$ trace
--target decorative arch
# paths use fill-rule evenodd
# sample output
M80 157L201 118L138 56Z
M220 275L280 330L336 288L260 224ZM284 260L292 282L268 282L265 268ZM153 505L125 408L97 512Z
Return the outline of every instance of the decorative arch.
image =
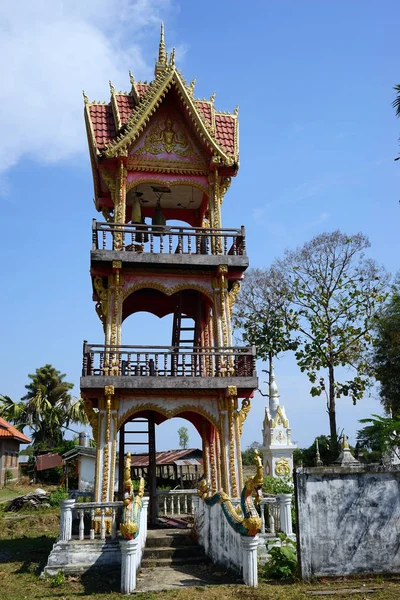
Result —
M189 179L179 179L171 180L167 178L165 179L161 179L151 176L145 178L143 177L139 179L131 181L127 183L126 190L127 193L132 189L136 187L141 184L153 184L162 186L167 185L170 187L181 185L188 185L196 188L203 192L207 197L209 192L206 185L203 185L195 180Z
M181 413L190 412L201 415L218 430L219 426L216 418L208 411L203 408L189 404L180 405L173 409L168 409L160 407L159 405L151 402L145 402L147 403L136 404L119 416L117 423L117 429L119 430L126 421L137 413L145 411L152 411L157 412L164 416L167 419L178 417Z
M123 294L123 301L133 293L139 290L148 288L157 290L168 296L170 296L180 291L189 290L195 290L205 295L210 300L211 304L214 304L213 292L205 286L194 282L184 283L180 283L175 285L169 286L160 282L150 281L140 281L124 289Z

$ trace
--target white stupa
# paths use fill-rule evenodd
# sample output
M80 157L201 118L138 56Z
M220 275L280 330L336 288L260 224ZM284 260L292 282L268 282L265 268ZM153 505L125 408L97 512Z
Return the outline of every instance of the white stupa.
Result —
M262 433L263 437L263 443L261 450L263 457L264 471L265 475L271 475L277 477L283 477L292 476L293 468L293 453L297 446L291 442L291 431L284 407L279 404L279 395L274 373L273 366L271 360L269 374L269 406L265 406L265 414Z

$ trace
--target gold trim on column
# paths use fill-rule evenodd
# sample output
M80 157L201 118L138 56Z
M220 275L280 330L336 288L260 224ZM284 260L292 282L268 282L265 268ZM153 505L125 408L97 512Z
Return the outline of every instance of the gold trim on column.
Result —
M102 424L104 415L99 412L97 416L98 417L97 432L96 445L97 443L96 460L95 482L94 487L95 495L94 499L96 503L100 501L100 467L101 451L100 444L101 440Z
M231 488L230 492L233 497L238 497L237 476L235 454L235 443L234 420L235 405L237 401L237 390L236 386L228 386L228 417L229 439L229 468L231 483Z
M211 480L212 492L215 493L219 490L217 490L216 455L216 443L217 427L212 426L211 430L210 445L210 453L211 475Z
M113 422L113 430L112 453L111 474L110 481L110 485L109 494L110 502L114 500L115 473L116 463L116 459L117 437L117 413L113 412L112 416Z
M114 394L114 386L110 385L111 386L105 386L104 391L105 396L106 414L105 442L103 453L103 472L102 495L102 501L105 502L108 500L109 478L109 452L110 454L109 448L111 428L111 407L112 397Z
M204 478L208 481L210 477L209 460L209 445L208 436L207 436L210 425L203 422L202 429L202 433L203 455L203 464Z

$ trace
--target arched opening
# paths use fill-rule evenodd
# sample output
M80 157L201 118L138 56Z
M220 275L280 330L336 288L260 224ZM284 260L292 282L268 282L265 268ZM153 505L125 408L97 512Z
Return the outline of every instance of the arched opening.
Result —
M127 451L131 452L131 477L133 481L145 477L145 487L150 497L150 520L154 525L162 508L160 504L160 490L166 495L169 489L179 489L183 490L195 488L205 472L203 453L203 440L209 438L214 427L213 418L195 407L182 406L172 410L164 409L150 402L146 408L134 407L119 429L119 498L123 499L124 491L123 484L124 462ZM190 447L179 448L178 429L183 426L187 428Z

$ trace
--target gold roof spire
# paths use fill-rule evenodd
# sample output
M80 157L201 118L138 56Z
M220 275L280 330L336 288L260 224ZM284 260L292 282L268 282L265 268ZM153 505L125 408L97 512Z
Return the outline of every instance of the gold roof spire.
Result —
M159 44L158 59L156 63L155 70L155 76L162 71L167 67L167 55L165 43L164 32L164 24L162 21L161 25L160 40Z

